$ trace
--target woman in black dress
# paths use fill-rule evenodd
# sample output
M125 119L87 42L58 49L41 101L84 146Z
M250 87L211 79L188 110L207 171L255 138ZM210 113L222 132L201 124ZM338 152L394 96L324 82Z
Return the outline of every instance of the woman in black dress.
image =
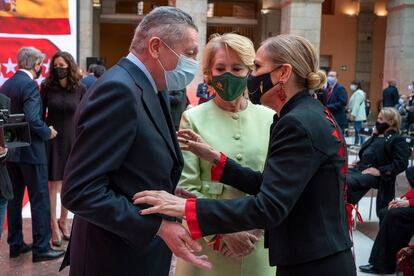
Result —
M47 147L48 161L49 185L49 191L51 210L52 245L61 246L61 233L66 241L70 234L67 225L67 210L61 205L61 215L58 221L56 217L56 202L57 192L61 190L64 169L74 138L74 123L73 119L75 111L86 89L80 82L78 72L78 68L72 55L67 52L59 52L54 55L50 64L49 74L41 86L44 114L46 123L52 126L57 130L58 134L55 139L48 141Z
M213 181L218 181L232 186L251 195L235 199L222 200L191 198L185 199L174 196L164 191L145 191L136 193L133 198L135 204L149 204L154 206L147 209L141 209L140 214L145 215L159 213L175 217L185 218L192 238L197 239L203 236L236 232L254 229L265 229L265 243L268 247L270 265L277 266L277 276L306 276L310 275L327 276L353 276L357 274L351 250L345 193L347 172L346 145L340 129L328 109L312 97L312 92L321 88L326 79L325 73L319 71L319 61L315 50L308 40L294 35L281 35L265 40L257 51L253 71L247 80L247 84L252 100L268 106L277 112L270 130L270 138L267 157L263 173L254 171L241 165L204 143L201 137L190 130L179 130L178 140L184 150L188 150L212 164L211 176ZM176 246L171 248L173 252L179 252L180 256L201 267L210 267L205 256L195 257L193 252L188 249L188 243L184 243L178 251ZM189 239L180 237L184 242ZM183 248L189 250L183 253Z

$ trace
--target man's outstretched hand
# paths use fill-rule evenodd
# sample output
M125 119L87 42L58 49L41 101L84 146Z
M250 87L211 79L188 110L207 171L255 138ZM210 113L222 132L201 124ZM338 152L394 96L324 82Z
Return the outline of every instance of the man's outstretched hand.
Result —
M202 247L199 243L193 240L187 230L179 223L165 220L163 220L159 230L158 234L164 241L170 249L177 257L181 258L190 263L198 267L206 270L211 269L212 265L208 260L208 258L206 255L198 256L193 253L201 251Z

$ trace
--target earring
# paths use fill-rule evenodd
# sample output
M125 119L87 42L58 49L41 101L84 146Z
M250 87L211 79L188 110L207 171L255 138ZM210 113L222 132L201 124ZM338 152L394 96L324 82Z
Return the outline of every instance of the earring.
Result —
M286 101L287 97L284 87L284 83L283 82L279 82L280 86L280 89L277 91L279 99L283 102L281 103L284 103Z

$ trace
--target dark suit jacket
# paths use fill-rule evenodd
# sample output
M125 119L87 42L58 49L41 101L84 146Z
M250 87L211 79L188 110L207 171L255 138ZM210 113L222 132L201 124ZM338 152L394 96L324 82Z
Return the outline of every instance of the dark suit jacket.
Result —
M7 157L1 157L0 160L0 193L5 199L9 200L13 198L13 193L12 184L10 179L8 173L5 163L5 158ZM0 93L0 109L10 109L10 99L4 95Z
M24 113L25 119L29 124L30 128L31 141L31 145L26 147L16 148L10 151L8 155L7 161L30 164L47 164L46 151L45 142L50 138L51 131L42 119L42 108L41 97L39 92L37 83L30 78L24 71L17 71L11 78L6 81L0 89L0 93L1 93L9 97L11 101L11 114Z
M399 100L399 94L398 89L394 86L388 86L383 92L383 107L394 107L398 104Z
M339 126L343 129L347 128L346 107L348 100L348 95L345 89L341 84L337 83L336 84L333 89L331 96L327 101L326 105L334 117ZM328 92L328 87L325 91L326 95Z
M71 275L168 275L171 257L171 252L161 239L156 237L161 221L161 216L139 216L140 207L132 204L132 197L137 192L147 190L163 190L173 193L182 171L183 162L176 138L169 112L164 116L158 97L146 76L138 67L127 59L122 59L99 79L95 85L85 94L75 115L75 141L65 169L62 197L63 205L75 213L70 249ZM168 99L162 93L164 101Z
M272 124L268 154L263 173L253 171L242 167L232 160L227 161L220 181L252 195L232 200L223 200L197 199L196 208L199 225L203 236L215 233L227 233L259 228L266 230L266 244L269 248L270 265L292 265L307 262L325 257L350 248L351 242L349 237L343 190L345 179L343 171L347 159L339 154L341 148L346 156L345 147L339 142L340 130L336 129L321 103L311 97L307 90L293 97L282 109L279 121Z
M86 87L88 89L96 82L97 78L92 74L91 74L87 76L86 77L81 79L81 81Z
M394 131L388 131L384 137L384 146L375 150L377 164L373 164L373 167L377 168L381 173L378 191L376 208L378 215L380 209L387 207L389 202L395 197L395 182L396 176L407 168L409 156L411 151L408 144L403 137ZM359 154L359 158L361 159L365 151L378 136L374 136L367 140L361 147Z

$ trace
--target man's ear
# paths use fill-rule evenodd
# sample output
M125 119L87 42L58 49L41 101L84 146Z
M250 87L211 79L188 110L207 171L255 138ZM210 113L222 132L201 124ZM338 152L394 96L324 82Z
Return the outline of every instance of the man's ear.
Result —
M149 53L154 59L158 59L159 58L159 54L161 43L161 42L160 38L156 37L153 37L148 40L148 45L147 43Z

